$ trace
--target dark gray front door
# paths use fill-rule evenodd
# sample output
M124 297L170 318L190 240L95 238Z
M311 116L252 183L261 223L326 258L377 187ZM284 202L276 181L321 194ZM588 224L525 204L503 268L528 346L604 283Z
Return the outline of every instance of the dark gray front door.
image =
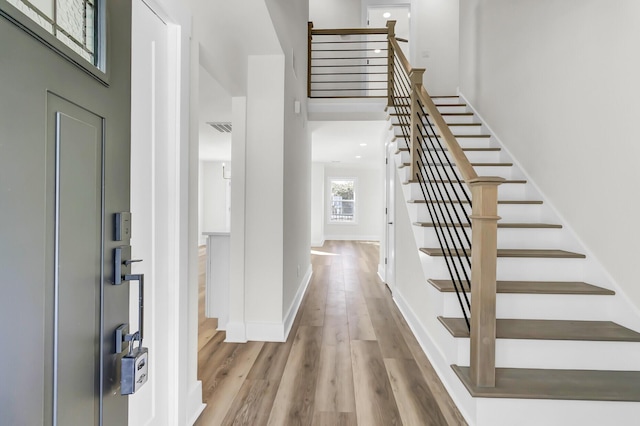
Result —
M74 28L48 34L5 0L0 0L0 425L126 425L128 413L127 397L120 396L118 370L119 356L114 353L114 329L128 320L128 286L113 286L113 230L114 212L129 210L130 152L130 50L131 4L129 0L109 0L102 4L86 0L77 1L86 19L88 3L96 11L104 6L107 19L101 30L100 43L106 43L106 54L101 57L104 72L99 72L60 43ZM98 46L86 32L81 35L90 47ZM21 0L11 0L23 11ZM54 12L60 1L51 1ZM29 14L35 20L46 18Z

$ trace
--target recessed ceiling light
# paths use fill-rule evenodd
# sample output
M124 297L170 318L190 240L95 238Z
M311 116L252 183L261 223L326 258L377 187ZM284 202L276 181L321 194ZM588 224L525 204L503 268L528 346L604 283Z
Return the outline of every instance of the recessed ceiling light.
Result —
M360 159L362 157L359 155L354 158Z
M375 51L374 51L376 54L381 53L381 49L375 49Z
M384 12L383 15L384 18L388 18L391 17L391 13L389 12Z
M365 143L360 143L360 146L367 146L367 144Z
M410 11L408 14L408 18L412 17L411 16Z

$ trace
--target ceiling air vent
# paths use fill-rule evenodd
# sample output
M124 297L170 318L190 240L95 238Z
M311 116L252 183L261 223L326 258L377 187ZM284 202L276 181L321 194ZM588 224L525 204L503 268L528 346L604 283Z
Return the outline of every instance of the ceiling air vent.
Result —
M232 131L232 126L231 122L207 122L210 126L222 133L231 133Z

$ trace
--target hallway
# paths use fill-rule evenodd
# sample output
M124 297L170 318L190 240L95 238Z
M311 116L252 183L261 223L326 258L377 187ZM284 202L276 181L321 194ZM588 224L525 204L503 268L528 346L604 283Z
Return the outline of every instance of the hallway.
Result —
M373 242L327 241L323 247L312 250L313 277L286 343L252 342L244 344L224 343L225 332L215 332L215 320L204 319L200 308L199 377L203 384L203 400L208 405L196 423L201 426L226 425L400 425L462 425L466 424L445 390L394 303L388 290L377 276L379 245ZM204 293L203 254L201 250L201 299Z

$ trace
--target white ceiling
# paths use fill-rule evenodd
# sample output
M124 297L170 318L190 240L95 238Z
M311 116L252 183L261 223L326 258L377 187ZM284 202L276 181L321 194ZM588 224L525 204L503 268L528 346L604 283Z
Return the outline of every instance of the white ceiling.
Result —
M384 138L390 125L385 121L315 121L309 123L311 131L312 149L312 161L323 163L337 163L358 165L372 167L381 165L384 160Z
M344 121L326 120L326 121L308 121L311 137L313 162L369 167L380 166L384 160L384 139L388 130L388 122L380 120L356 121ZM231 133L221 133L210 126L208 122L232 122L231 96L205 68L199 67L199 135L200 139L199 158L204 161L232 161L231 154ZM341 119L347 117L349 108L357 109L363 106L352 107L347 105L348 108L339 114Z

